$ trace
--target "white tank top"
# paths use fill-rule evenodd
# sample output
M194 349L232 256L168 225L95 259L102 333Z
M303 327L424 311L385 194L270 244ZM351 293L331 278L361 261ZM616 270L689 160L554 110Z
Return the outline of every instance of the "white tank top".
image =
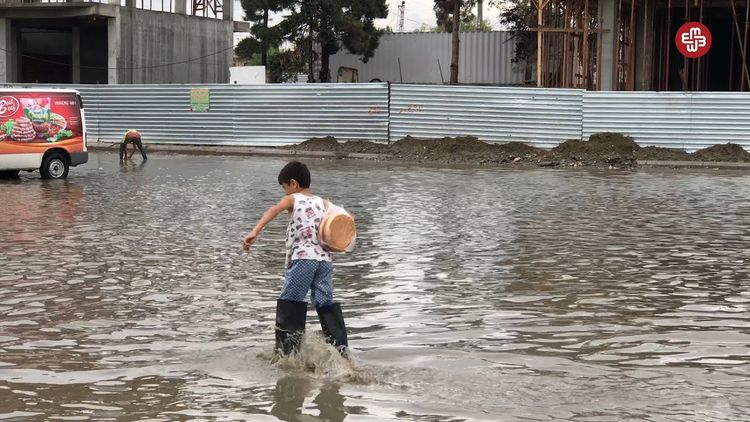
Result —
M302 259L332 262L331 253L323 249L318 238L318 231L325 212L323 199L317 196L308 197L301 194L293 194L294 202L294 207L289 219L289 224L287 228L287 261Z

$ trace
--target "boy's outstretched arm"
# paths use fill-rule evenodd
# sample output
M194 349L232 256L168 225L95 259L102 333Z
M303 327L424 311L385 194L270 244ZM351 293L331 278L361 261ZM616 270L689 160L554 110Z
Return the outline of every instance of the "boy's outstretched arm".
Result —
M254 242L255 242L266 225L272 221L280 214L293 208L294 204L294 199L292 195L286 195L278 203L267 210L253 229L243 240L243 248L248 251Z

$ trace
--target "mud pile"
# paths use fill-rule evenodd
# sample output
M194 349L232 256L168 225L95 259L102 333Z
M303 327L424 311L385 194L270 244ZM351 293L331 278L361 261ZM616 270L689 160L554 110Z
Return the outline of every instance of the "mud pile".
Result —
M318 151L342 153L358 153L379 154L382 159L400 161L423 163L477 165L496 165L558 167L591 167L628 168L637 166L639 160L684 161L726 161L739 162L750 161L750 154L737 144L716 145L690 154L683 151L651 146L642 148L631 137L616 133L595 133L586 141L573 139L564 142L549 151L518 142L512 142L501 144L489 144L471 136L455 137L446 137L438 139L419 139L408 136L391 144L385 144L362 141L338 142L334 137L314 138L299 144L284 148L300 151Z

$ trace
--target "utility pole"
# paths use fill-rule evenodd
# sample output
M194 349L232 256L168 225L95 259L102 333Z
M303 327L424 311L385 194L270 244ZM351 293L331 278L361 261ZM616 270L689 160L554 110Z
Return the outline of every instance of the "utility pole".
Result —
M398 25L398 32L404 32L404 28L405 6L405 0L401 0L403 1L398 5L399 16Z
M478 0L477 3L477 27L481 29L483 22L483 2L482 0Z

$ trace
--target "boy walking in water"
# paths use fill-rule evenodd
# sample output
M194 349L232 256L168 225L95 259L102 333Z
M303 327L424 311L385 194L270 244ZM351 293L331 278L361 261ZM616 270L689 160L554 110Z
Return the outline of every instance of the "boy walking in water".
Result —
M281 212L287 211L289 218L289 224L287 228L287 260L284 286L277 302L276 317L276 352L287 355L298 350L305 328L307 308L306 296L309 290L311 299L315 304L323 332L327 339L344 355L348 345L346 329L340 305L333 302L333 283L332 279L333 267L331 252L325 249L318 238L319 229L329 202L313 194L310 189L311 177L309 170L304 164L294 161L287 164L279 173L278 182L286 194L278 203L267 210L252 231L244 239L243 246L246 251L253 245L266 225L275 219Z

